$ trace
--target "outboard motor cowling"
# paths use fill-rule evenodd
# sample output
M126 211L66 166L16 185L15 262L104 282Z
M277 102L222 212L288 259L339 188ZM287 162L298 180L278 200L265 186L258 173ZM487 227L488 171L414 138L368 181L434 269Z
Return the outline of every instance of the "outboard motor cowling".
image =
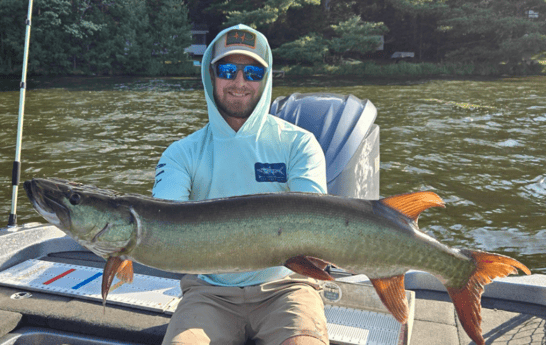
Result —
M342 196L374 200L379 198L379 126L374 123L377 113L375 106L367 99L361 100L351 94L347 96L329 93L315 93L305 94L295 93L287 97L278 97L271 105L270 113L313 133L322 147L326 157L328 193Z

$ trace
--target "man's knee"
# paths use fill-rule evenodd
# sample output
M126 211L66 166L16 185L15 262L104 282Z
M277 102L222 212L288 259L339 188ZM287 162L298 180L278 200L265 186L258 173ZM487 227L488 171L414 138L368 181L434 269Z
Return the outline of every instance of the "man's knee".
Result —
M309 336L295 336L284 341L281 345L325 345L322 341L316 338Z
M203 329L193 328L184 331L177 334L173 338L168 337L168 333L163 341L162 345L210 345L210 339L204 331Z

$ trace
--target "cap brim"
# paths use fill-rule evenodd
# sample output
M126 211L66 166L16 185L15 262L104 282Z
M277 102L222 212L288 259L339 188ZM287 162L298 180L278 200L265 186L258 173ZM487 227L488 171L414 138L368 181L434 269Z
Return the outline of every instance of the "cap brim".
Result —
M217 56L211 61L211 65L223 58L230 55L237 54L245 55L250 57L254 59L267 68L269 67L268 63L266 63L264 59L259 56L258 54L244 50L231 50Z

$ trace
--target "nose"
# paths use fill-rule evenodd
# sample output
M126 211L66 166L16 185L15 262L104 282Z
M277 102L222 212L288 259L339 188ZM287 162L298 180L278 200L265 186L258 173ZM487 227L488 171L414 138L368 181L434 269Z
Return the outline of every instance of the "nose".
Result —
M238 70L237 73L236 77L234 81L237 85L242 85L247 81L244 78L243 73L245 73L241 70Z

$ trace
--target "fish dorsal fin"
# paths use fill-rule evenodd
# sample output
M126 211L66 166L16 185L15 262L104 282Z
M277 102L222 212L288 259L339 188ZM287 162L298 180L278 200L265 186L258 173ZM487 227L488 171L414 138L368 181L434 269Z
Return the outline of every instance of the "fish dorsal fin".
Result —
M445 203L443 201L436 193L428 191L422 191L424 192L419 192L397 195L381 199L380 202L398 211L416 222L421 212L431 207L445 207Z

